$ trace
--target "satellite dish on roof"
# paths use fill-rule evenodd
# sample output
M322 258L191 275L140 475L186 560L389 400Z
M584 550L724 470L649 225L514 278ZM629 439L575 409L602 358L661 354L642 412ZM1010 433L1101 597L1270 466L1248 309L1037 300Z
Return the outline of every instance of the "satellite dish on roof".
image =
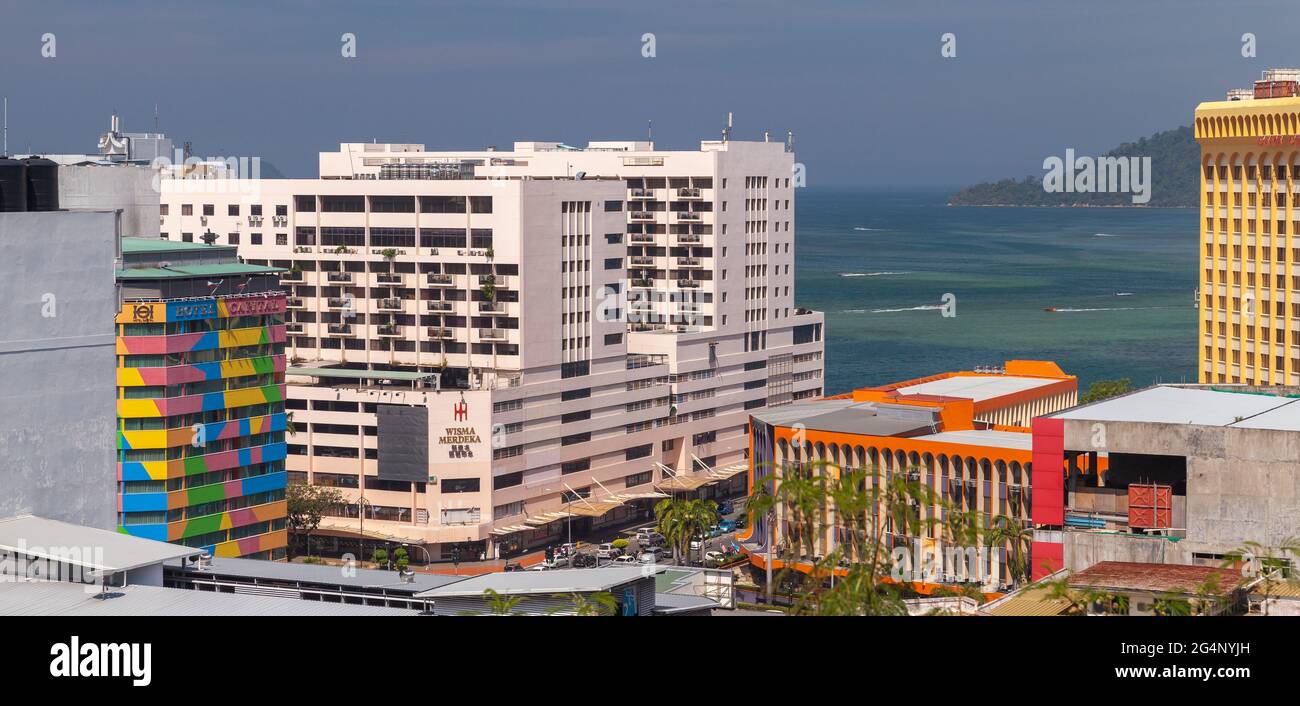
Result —
M578 180L583 180L585 177L585 171L578 171L575 175L575 179Z

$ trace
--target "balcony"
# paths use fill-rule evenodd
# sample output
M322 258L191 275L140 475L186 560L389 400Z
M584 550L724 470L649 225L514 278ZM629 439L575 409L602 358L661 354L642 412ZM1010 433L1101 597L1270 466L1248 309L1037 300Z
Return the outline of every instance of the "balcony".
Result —
M295 334L302 334L304 331L304 324L300 323L286 323L285 326L286 333Z
M384 298L379 300L378 299L377 309L381 311L403 311L403 300L399 298Z
M683 211L676 212L676 220L681 221L698 222L702 221L702 214L697 212Z
M283 273L280 277L280 283L301 283L305 280L301 270L295 271L291 270Z
M380 337L401 337L404 333L404 327L399 325L391 324L377 326L377 332Z
M703 259L699 257L678 257L676 260L677 265L683 267L688 267L697 268L703 266Z
M653 266L655 263L655 258L651 256L630 256L629 261L631 265L642 265Z
M654 288L655 285L653 280L649 279L635 279L630 280L630 288Z
M353 299L349 297L331 297L327 299L327 306L332 309L351 309L352 305Z
M429 338L437 340L449 340L454 339L454 330L449 328L432 327L428 327L426 331Z
M506 288L508 284L507 276L503 275L487 275L478 275L478 284L481 286L491 284L498 288Z
M376 280L379 284L400 285L404 283L404 278L402 274L398 273L378 273L376 276Z
M327 331L328 335L333 336L341 336L350 337L354 335L353 329L351 324L339 323L328 324Z
M643 211L637 211L635 212L629 212L629 219L633 222L646 222L655 220L655 215L653 212Z
M327 276L327 281L332 283L336 282L351 283L353 279L351 272L329 272Z
M480 328L478 331L478 336L481 341L504 341L508 340L508 334L506 329L490 328Z
M685 199L698 199L702 198L702 193L700 188L680 188L676 190L677 197Z
M453 311L453 303L449 301L435 300L426 301L426 311L438 313L448 313Z
M655 235L647 233L633 233L635 234L630 234L628 239L630 243L638 243L653 244L655 241Z
M675 236L677 244L698 244L702 242L702 236L698 234L686 234L678 234Z
M440 274L430 273L426 275L426 280L429 285L438 286L454 286L453 275L449 274Z
M478 302L478 311L481 313L491 315L506 315L507 312L505 304L500 302Z
M301 297L286 297L286 307L289 309L301 309L305 308L304 302Z
M633 199L654 199L655 194L653 189L644 189L634 188L629 190L629 197Z
M677 286L684 289L691 288L700 288L700 281L692 279L677 279Z

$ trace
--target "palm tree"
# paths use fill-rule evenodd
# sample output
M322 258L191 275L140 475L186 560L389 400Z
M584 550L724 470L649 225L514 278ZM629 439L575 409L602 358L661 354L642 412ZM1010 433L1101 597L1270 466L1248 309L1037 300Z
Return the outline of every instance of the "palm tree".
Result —
M611 593L605 591L591 594L589 597L575 592L567 594L554 594L554 598L568 598L571 603L571 614L575 616L610 616L616 614L618 609L618 603ZM555 615L566 613L566 609L562 607L549 609L548 614Z
M717 505L714 501L697 499L674 499L663 499L655 506L656 530L669 542L673 549L675 563L679 563L683 555L688 555L690 541L697 536L702 537L717 520Z
M487 599L488 608L491 615L512 615L514 610L522 601L522 596L514 596L502 595L493 589L489 588L484 590L484 594Z
M1010 550L1007 562L1013 586L1028 579L1028 551L1032 541L1032 532L1016 519L1005 515L1000 515L994 519L992 527L988 531L985 537L986 546L991 548L1009 546Z

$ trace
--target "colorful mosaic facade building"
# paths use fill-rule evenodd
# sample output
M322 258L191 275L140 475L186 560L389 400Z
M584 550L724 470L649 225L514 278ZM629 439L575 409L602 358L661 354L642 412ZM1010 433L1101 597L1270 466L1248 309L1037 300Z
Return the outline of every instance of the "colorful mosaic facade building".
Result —
M233 247L132 238L123 238L123 267L117 272L123 300L117 318L118 530L132 535L206 549L215 556L283 559L287 544L285 486L285 298L278 285L279 268L240 263Z

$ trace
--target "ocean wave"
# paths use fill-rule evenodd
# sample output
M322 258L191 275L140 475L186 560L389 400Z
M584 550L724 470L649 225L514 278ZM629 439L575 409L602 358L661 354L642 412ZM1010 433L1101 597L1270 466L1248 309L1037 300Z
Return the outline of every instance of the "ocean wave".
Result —
M880 232L887 231L890 229L861 227L853 227L853 231L866 232Z
M857 273L839 273L839 276L844 277L868 277L883 276L908 274L911 272L903 271L877 271L879 272Z
M942 305L920 305L920 306L897 308L873 309L856 309L844 310L840 313L851 314L863 314L892 313L912 311L939 310L945 307Z
M1171 307L1158 307L1153 306L1149 307L1114 307L1092 308L1056 308L1053 313L1093 312L1112 311L1150 310L1153 309L1165 309Z
M1122 237L1117 234L1101 233L1095 233L1093 237Z

